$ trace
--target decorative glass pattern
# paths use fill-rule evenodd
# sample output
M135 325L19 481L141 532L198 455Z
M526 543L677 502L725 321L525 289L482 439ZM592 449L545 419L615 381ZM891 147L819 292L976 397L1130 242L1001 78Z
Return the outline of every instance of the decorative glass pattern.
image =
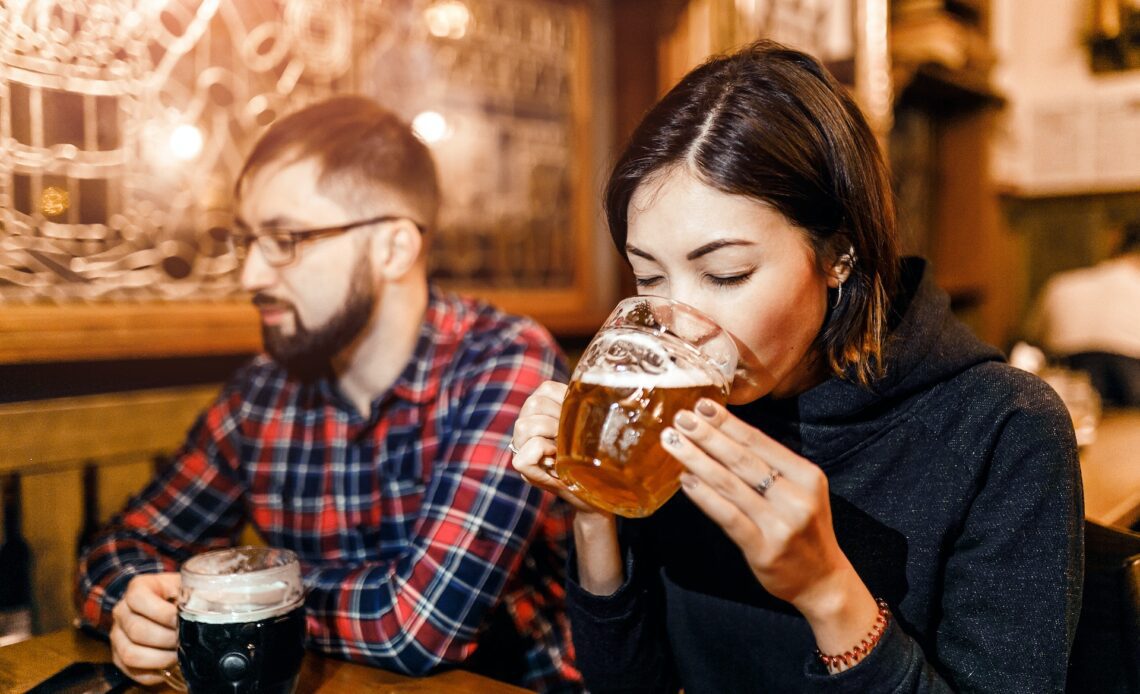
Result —
M434 149L446 202L433 242L432 273L446 285L503 289L572 289L577 265L573 208L582 153L590 149L577 138L575 94L580 94L581 8L554 0L242 0L5 0L0 13L0 301L219 298L238 292L237 263L225 244L232 214L231 185L248 147L266 125L293 108L336 92L368 93L411 122Z

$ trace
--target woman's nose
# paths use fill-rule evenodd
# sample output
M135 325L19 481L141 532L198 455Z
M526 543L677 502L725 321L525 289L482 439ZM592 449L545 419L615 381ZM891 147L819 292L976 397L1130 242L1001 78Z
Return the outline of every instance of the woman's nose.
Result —
M682 284L674 284L664 296L674 301L685 304L702 312L706 312L703 304L707 303L697 291Z

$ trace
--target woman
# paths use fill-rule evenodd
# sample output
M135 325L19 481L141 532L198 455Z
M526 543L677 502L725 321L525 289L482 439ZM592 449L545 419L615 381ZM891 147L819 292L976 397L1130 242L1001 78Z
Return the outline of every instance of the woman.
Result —
M512 441L515 468L530 481L577 503L568 601L579 664L592 690L713 692L780 691L920 692L935 691L1047 692L1063 690L1082 577L1081 488L1072 430L1065 408L1045 384L1002 363L1001 356L956 321L921 260L899 258L888 176L873 136L853 101L813 58L766 41L696 68L647 115L613 172L605 197L614 242L632 266L639 292L668 296L703 310L736 335L758 365L756 389L733 392L728 409L707 400L677 416L661 441L683 465L682 492L650 518L620 522L578 500L543 468L554 449L564 385L547 381L524 405Z

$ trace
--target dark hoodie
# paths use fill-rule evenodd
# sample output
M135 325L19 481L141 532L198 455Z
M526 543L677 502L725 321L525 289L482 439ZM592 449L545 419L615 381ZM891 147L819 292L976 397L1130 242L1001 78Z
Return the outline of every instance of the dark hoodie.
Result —
M792 606L772 597L760 586L732 541L681 493L649 519L622 522L621 535L627 558L627 582L611 596L592 596L571 579L568 601L579 664L592 691L717 693L756 692L1060 692L1064 687L1068 654L1079 610L1083 560L1081 483L1071 421L1057 396L1042 380L1003 364L1000 353L979 341L950 314L947 296L930 281L921 260L905 262L903 294L895 304L899 315L885 350L886 376L868 390L834 377L792 400L761 400L733 412L820 466L827 473L837 540L872 594L889 602L894 619L877 647L858 666L830 677L814 657L814 639L806 621Z

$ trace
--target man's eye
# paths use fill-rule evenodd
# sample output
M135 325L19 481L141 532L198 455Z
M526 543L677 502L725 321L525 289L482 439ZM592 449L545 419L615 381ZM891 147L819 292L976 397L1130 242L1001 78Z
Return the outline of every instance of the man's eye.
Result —
M264 234L260 237L262 243L270 245L277 250L287 250L292 241L291 235L287 232L281 231L272 231Z
M229 235L229 240L233 247L245 250L249 248L255 241L255 237L251 234L239 233L233 233Z

